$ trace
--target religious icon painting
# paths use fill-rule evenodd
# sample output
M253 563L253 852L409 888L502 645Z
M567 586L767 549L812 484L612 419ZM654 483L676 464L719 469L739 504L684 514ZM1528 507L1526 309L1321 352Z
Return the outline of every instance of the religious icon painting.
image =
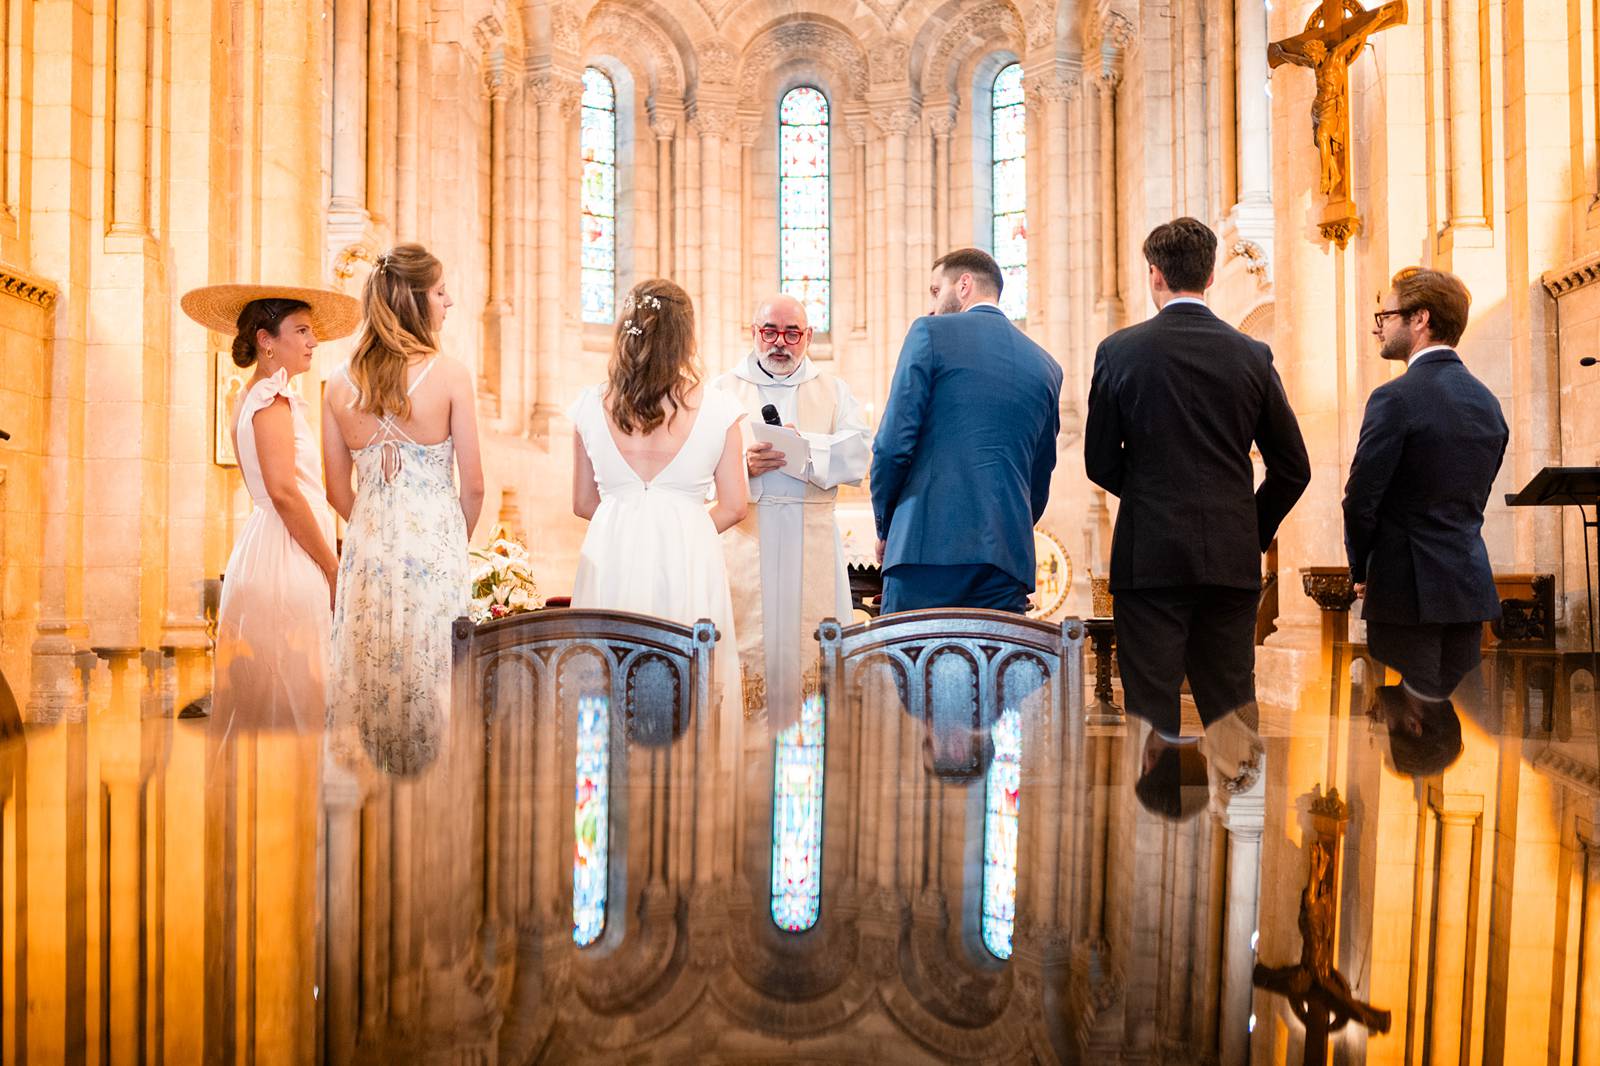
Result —
M1051 619L1065 604L1071 586L1072 568L1070 557L1058 538L1045 530L1036 528L1034 532L1036 567L1034 606L1028 613L1028 618Z

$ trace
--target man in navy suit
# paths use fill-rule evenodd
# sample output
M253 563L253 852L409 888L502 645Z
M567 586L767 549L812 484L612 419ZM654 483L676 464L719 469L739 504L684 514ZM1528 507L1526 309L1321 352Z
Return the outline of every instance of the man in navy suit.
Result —
M1441 271L1407 268L1395 275L1374 320L1383 359L1407 362L1405 373L1375 389L1369 399L1343 503L1347 552L1373 656L1403 675L1403 690L1379 692L1379 709L1388 720L1392 757L1402 773L1440 773L1460 752L1459 722L1449 701L1456 686L1479 662L1482 623L1499 617L1500 606L1481 529L1490 490L1503 460L1509 434L1497 397L1471 374L1453 349L1466 326L1471 298L1459 278Z
M934 262L930 287L930 314L913 322L902 347L875 442L870 482L884 581L881 613L936 607L973 607L1025 613L1035 574L1033 527L1045 510L1056 453L1062 371L1049 354L1014 326L997 304L1005 281L994 258L979 249L953 251Z
M1306 448L1267 345L1242 334L1214 315L1202 300L1214 274L1217 239L1207 226L1187 216L1155 228L1144 243L1151 292L1159 313L1102 341L1096 354L1083 443L1089 479L1120 498L1110 564L1118 659L1128 710L1148 720L1168 743L1194 743L1181 738L1180 691L1186 675L1202 723L1208 729L1254 702L1254 643L1263 554L1310 479ZM1251 444L1259 449L1266 471L1259 488L1255 484Z

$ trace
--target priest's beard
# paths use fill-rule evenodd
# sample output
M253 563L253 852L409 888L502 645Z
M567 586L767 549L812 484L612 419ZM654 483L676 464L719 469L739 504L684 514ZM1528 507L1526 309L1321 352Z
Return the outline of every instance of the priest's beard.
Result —
M792 373L798 365L799 360L792 351L776 346L772 346L759 356L759 363L767 372L775 377L785 377Z

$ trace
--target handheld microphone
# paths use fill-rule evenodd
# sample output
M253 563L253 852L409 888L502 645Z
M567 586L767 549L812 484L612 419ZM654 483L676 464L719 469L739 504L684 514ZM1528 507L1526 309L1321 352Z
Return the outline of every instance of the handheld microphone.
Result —
M0 430L0 441L8 441L11 439L11 435L7 432L3 430Z
M781 426L781 420L775 405L770 403L763 406L761 412L764 423L773 426Z
M1593 356L1585 357L1579 360L1580 366L1587 367L1595 366L1600 360Z

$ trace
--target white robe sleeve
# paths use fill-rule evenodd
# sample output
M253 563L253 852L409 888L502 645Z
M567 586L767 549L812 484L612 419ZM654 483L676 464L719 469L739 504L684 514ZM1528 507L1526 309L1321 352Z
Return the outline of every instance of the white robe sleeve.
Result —
M870 463L870 429L861 409L844 381L836 379L839 409L838 430L832 434L801 433L810 445L811 456L808 480L817 487L826 490L845 484L857 484L866 476Z

